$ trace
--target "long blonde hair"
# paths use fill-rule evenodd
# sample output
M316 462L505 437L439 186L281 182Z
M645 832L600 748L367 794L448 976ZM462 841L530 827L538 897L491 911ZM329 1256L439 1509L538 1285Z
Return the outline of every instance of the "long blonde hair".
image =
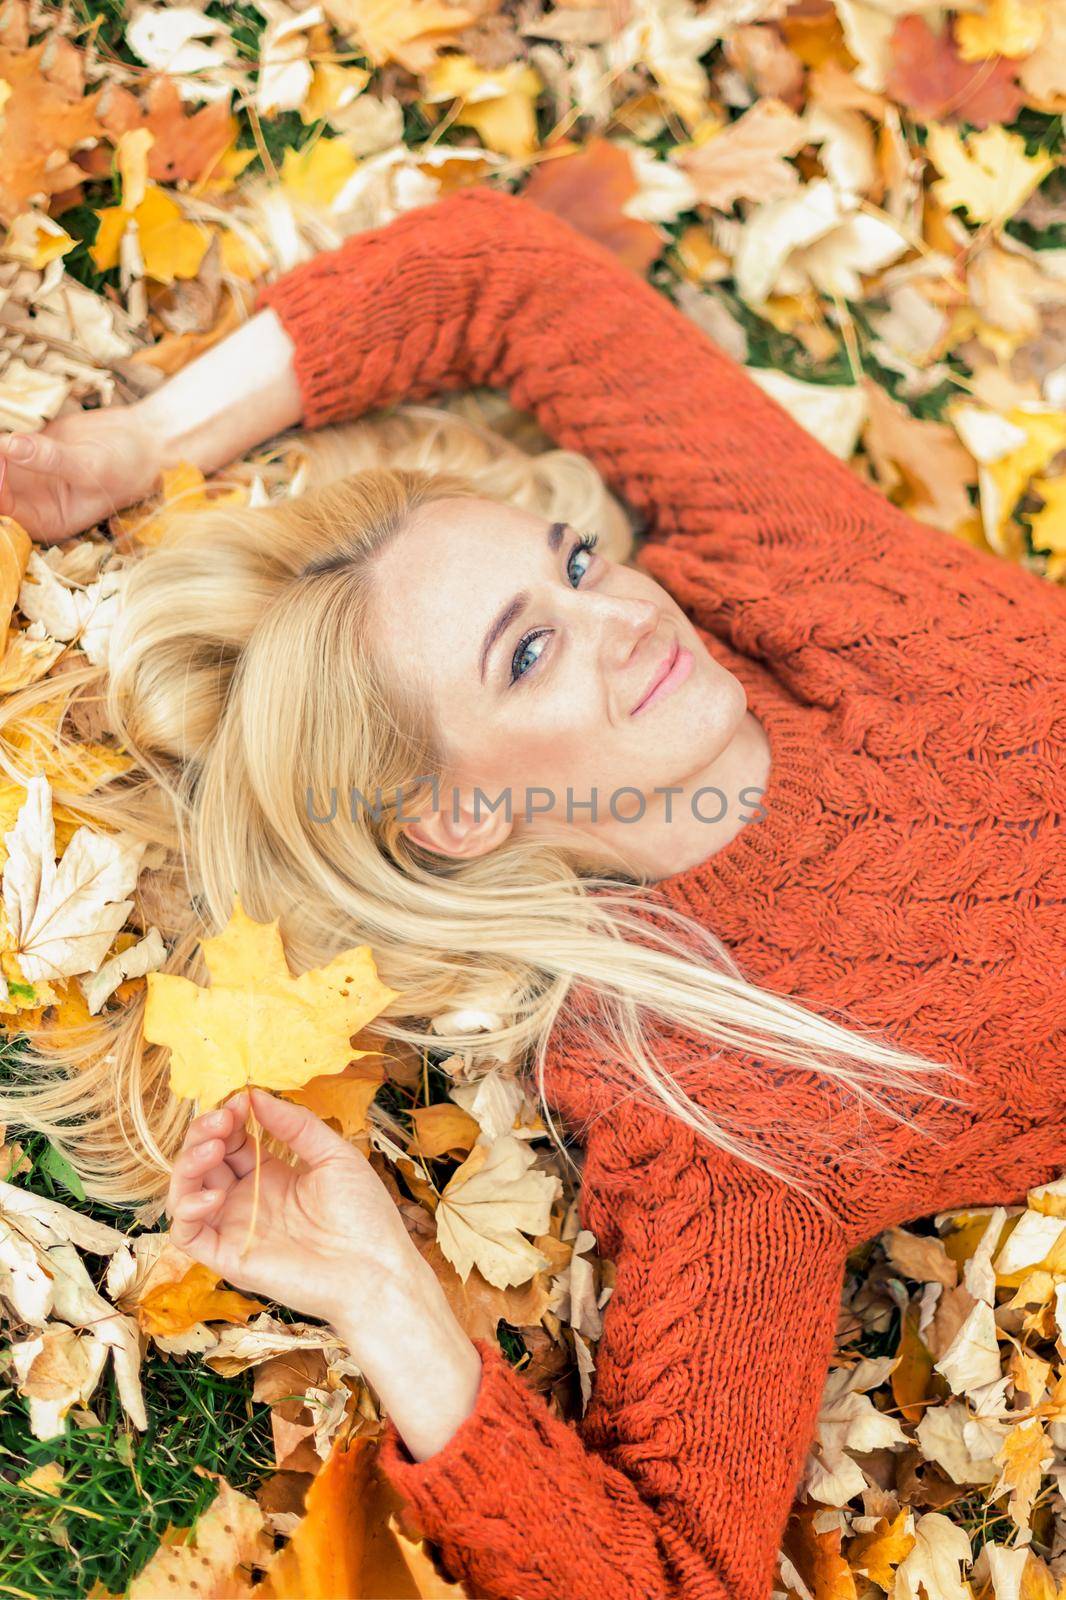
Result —
M303 437L309 488L292 498L258 506L218 504L177 516L162 543L129 564L107 670L87 665L9 697L0 713L0 735L50 688L73 707L96 699L135 766L88 796L56 794L90 820L149 841L155 897L149 914L171 947L162 970L206 982L198 942L226 925L236 891L246 912L260 922L277 918L294 971L322 965L343 948L368 943L381 978L401 995L367 1030L367 1038L463 1054L471 1064L496 1058L534 1068L546 1124L558 1136L543 1090L548 1041L558 1023L574 1015L617 1089L660 1107L714 1146L804 1189L802 1175L783 1167L688 1096L657 1043L677 1029L691 1065L723 1048L758 1053L780 1066L816 1071L908 1126L916 1125L881 1094L895 1088L955 1100L926 1083L931 1072L957 1072L751 984L714 933L656 900L654 886L623 875L581 873L555 844L513 838L479 860L448 861L421 850L406 837L394 804L338 806L329 827L317 824L311 802L335 790L415 801L414 780L440 770L431 732L380 671L367 618L375 557L417 507L449 494L498 498L599 534L608 555L622 561L633 551L634 524L588 461L512 427L511 439L451 407L406 406ZM36 1033L0 1100L0 1117L44 1131L75 1166L90 1195L113 1203L157 1200L192 1110L167 1087L167 1050L142 1040L143 991L88 1027ZM440 1025L440 1019L484 1003L489 994L502 1026L483 1031ZM0 743L0 758L12 777L21 775L11 747Z

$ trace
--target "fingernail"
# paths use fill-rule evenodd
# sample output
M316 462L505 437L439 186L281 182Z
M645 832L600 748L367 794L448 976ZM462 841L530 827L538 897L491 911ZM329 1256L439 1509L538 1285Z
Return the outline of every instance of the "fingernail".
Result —
M31 440L23 436L13 436L9 448L9 455L16 460L26 460L32 455L34 447Z

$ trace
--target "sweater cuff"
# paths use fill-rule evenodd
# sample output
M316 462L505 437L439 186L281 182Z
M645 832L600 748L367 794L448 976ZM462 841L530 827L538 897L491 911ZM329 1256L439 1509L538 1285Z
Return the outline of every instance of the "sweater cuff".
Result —
M472 1509L485 1500L486 1480L508 1481L520 1466L523 1447L532 1445L530 1421L550 1422L547 1406L508 1362L495 1341L473 1338L482 1361L482 1377L474 1407L440 1451L420 1462L413 1460L392 1419L386 1419L386 1431L380 1436L378 1461L383 1474L408 1503L424 1535L431 1539L455 1535L469 1520Z

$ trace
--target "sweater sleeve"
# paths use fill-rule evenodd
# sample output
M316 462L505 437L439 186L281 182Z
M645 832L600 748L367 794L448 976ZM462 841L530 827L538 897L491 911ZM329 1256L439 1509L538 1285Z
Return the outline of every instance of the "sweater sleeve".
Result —
M835 1334L846 1253L839 1232L801 1198L747 1177L731 1196L712 1197L701 1164L671 1174L670 1188L632 1194L621 1223L628 1236L615 1253L616 1287L605 1308L589 1408L577 1424L563 1422L490 1343L478 1340L484 1371L476 1406L439 1453L413 1463L391 1421L381 1445L381 1467L452 1574L474 1593L504 1600L738 1600L765 1600L772 1588L776 1557L813 1431Z
M367 410L482 384L504 390L563 447L583 452L641 517L650 540L699 540L702 554L735 558L756 552L761 565L794 550L836 545L903 515L806 431L732 359L665 297L597 244L528 200L476 186L405 214L301 265L259 292L258 307L272 306L295 344L296 370L309 427L355 418Z

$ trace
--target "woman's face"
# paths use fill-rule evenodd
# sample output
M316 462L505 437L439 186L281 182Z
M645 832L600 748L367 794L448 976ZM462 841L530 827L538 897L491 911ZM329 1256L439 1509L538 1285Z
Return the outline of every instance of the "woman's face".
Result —
M579 532L526 511L489 500L455 497L420 507L379 557L374 601L376 628L391 673L426 705L435 721L447 765L437 814L426 803L406 832L418 842L447 855L476 855L494 847L514 829L535 833L547 822L586 834L617 825L609 813L611 795L624 788L650 797L658 786L687 785L727 748L746 714L746 695L740 682L708 653L681 608L649 575L582 547ZM479 820L474 809L476 787L491 801L510 790L512 821L481 803ZM673 654L679 659L662 693L640 705ZM636 794L616 798L620 817L639 812ZM600 821L593 822L589 803L595 791Z

